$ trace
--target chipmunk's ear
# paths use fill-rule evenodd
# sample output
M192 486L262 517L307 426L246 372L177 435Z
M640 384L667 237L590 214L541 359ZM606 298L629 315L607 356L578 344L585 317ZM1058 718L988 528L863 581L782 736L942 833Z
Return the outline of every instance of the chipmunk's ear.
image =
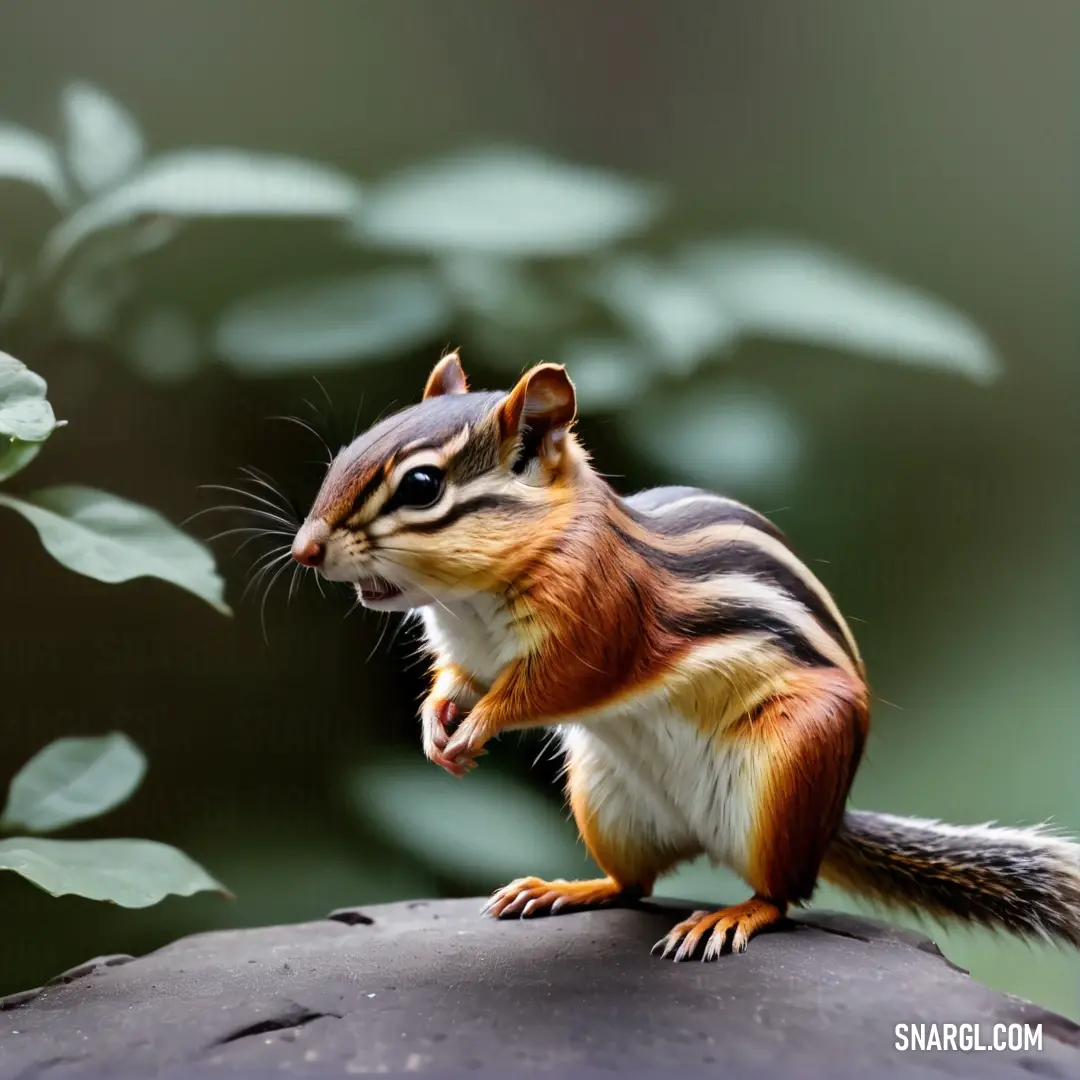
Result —
M465 394L468 390L467 379L461 364L459 354L455 351L444 355L433 369L428 378L423 395L425 399L448 394Z
M576 395L574 387L562 365L542 363L529 370L520 380L499 408L499 420L504 441L520 439L514 465L515 471L521 471L532 459L539 457L549 466L557 465L562 456L569 428L576 416Z

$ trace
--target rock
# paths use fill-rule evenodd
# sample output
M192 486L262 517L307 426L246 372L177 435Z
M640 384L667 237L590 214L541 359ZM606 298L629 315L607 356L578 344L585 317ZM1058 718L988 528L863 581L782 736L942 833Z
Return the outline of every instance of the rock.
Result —
M929 939L864 919L819 914L753 940L747 953L711 963L675 963L650 956L650 947L689 908L664 901L622 909L499 922L479 916L480 900L410 902L336 911L320 922L190 936L140 959L104 957L73 969L44 987L0 1001L0 1080L56 1075L217 1077L297 1074L317 1077L372 1072L515 1076L540 1071L553 1075L706 1076L875 1076L879 1075L1080 1076L1080 1027L1065 1018L982 986L946 960ZM994 1023L1041 1025L1042 1048L1015 1052L897 1052L895 1024L979 1024L982 1041L992 1040Z

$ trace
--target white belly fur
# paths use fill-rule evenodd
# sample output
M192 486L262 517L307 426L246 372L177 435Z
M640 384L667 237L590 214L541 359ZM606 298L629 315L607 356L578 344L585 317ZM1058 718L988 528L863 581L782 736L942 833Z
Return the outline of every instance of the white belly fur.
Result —
M602 835L627 839L634 848L655 844L661 849L701 850L713 861L746 875L758 776L752 750L742 741L708 738L669 705L657 703L636 714L623 712L617 717L559 728L565 748L575 763L574 776L586 785L588 802Z
M579 722L563 722L556 727L568 755L584 767L574 772L588 787L588 804L594 809L601 832L615 839L626 837L634 848L654 842L664 849L696 850L744 875L761 773L753 747L742 741L706 736L693 721L681 715L661 690L591 712ZM505 605L495 597L479 596L469 601L429 606L421 609L428 645L442 663L453 662L487 687L504 667L521 654L522 648ZM721 643L701 648L699 664L703 670L721 664L742 666L755 657L754 645ZM743 713L737 694L732 697L730 719Z
M521 653L521 645L513 629L513 622L504 602L496 597L479 594L467 601L452 601L420 609L429 649L444 663L452 663L470 674L483 686L490 686L500 672Z

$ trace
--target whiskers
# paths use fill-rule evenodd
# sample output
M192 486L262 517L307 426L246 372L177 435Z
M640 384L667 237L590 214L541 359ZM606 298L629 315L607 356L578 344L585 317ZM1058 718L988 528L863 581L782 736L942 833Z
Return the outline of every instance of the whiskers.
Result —
M227 527L206 539L209 544L231 537L241 538L229 556L234 558L251 545L270 541L270 546L255 557L248 570L247 581L240 599L243 604L253 593L259 601L260 621L264 640L268 640L266 621L266 607L269 596L276 583L284 577L292 565L292 576L288 580L287 603L292 601L306 570L312 569L291 561L292 541L302 522L302 515L297 507L264 471L246 466L240 470L242 478L237 485L215 484L202 485L202 489L223 493L229 500L191 515L188 522L210 514L232 514L253 523ZM316 573L315 578L318 587L322 593L322 583Z

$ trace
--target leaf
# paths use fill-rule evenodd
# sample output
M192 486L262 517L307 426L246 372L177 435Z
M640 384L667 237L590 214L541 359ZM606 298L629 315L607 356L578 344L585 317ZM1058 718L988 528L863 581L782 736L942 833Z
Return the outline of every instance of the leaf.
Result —
M67 159L72 174L85 191L92 194L117 183L137 166L143 157L143 138L134 117L121 105L100 89L85 82L75 81L63 90L62 106L67 132Z
M985 383L1000 374L1001 363L987 337L965 316L946 304L829 253L807 245L765 238L697 245L684 251L681 261L683 269L695 275L742 335L755 335L841 348L889 359L946 369Z
M631 410L620 412L616 422L639 450L670 473L709 487L716 487L747 496L778 487L788 480L799 466L803 451L801 435L786 407L759 388L733 387L727 382L718 393L696 381L664 396L650 395Z
M47 388L45 380L10 355L0 352L0 437L14 438L28 442L40 442L47 438L57 425L52 408L46 397Z
M375 275L329 279L272 290L241 302L224 315L216 330L215 348L234 369L246 375L281 375L316 365L338 365L385 355L428 343L445 329L451 316L450 304L436 277L421 272L402 270Z
M213 891L229 895L225 888L185 854L170 846L152 841L134 839L70 840L18 837L0 841L0 870L13 870L53 896L76 895L95 900L111 902L127 908L142 908L158 903L168 895L188 896L201 891Z
M197 328L186 314L179 310L168 308L161 308L145 313L136 323L129 342L127 352L137 370L145 376L161 383L175 383L191 376L198 370L200 358L200 342Z
M59 155L55 146L51 142L35 132L10 124L0 123L0 180L15 180L32 184L44 190L58 207L65 207L70 200Z
M650 350L658 354L670 369L680 372L689 372L706 356L730 345L738 330L734 318L698 274L663 266L643 258L625 257L613 260L604 265L587 286Z
M128 266L112 263L80 266L75 272L65 275L56 292L54 301L58 321L78 339L86 340L105 337L114 329L120 309L135 293L138 283L137 275Z
M0 324L14 318L24 306L31 292L29 275L25 271L14 270L7 273L1 260L0 262Z
M513 334L534 334L540 331L558 332L579 316L573 297L553 294L517 259L473 253L452 254L436 261L440 277L458 308L492 322ZM516 367L517 361L512 359L511 364Z
M348 219L358 213L362 194L356 181L341 171L300 158L219 148L177 151L150 160L141 171L119 186L80 208L50 233L43 251L44 268L53 270L76 246L93 233L149 215L161 215L183 219L214 217L295 217L325 219Z
M573 827L550 801L492 770L477 770L461 782L426 762L393 759L357 771L349 787L360 810L390 839L431 866L468 880L503 881L525 873L558 876L580 870L586 857Z
M223 582L206 547L177 529L156 511L101 491L77 485L63 485L40 490L21 500L0 494L0 502L23 515L36 529L46 550L58 561L70 569L100 581L114 583L150 576L175 584L205 600L224 614L231 613L223 599Z
M39 751L12 780L0 825L0 829L9 833L20 828L33 833L51 832L107 812L127 800L139 786L146 771L146 760L140 749L123 734L116 732L100 737L58 739Z
M575 388L579 407L582 411L603 410L616 410L626 407L643 393L650 384L652 375L647 359L639 348L632 344L618 340L598 339L580 339L567 345L562 356Z
M357 239L386 248L443 253L474 251L522 256L549 256L593 250L645 229L659 213L663 202L655 188L598 170L571 165L525 150L493 149L462 155L410 169L380 184L370 195L356 226Z
M138 260L167 243L178 234L183 224L176 219L158 216L127 223L96 236L76 251L66 264L55 292L56 314L66 329L81 339L104 338L113 332L122 308L137 290L139 282Z
M5 481L19 472L34 460L41 448L42 442L27 442L13 438L6 439L0 435L0 482Z

